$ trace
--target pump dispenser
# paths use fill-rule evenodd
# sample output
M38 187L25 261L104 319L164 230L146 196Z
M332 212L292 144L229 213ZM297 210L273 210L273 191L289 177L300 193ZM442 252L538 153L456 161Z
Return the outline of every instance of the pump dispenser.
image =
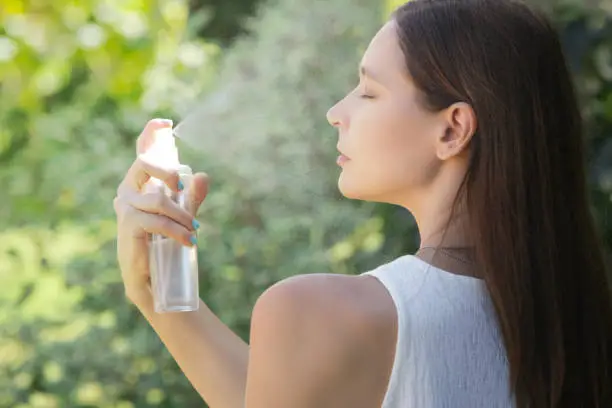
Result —
M198 269L196 246L188 247L177 241L159 234L151 234L149 245L149 265L155 312L159 313L193 311L197 310L199 306ZM178 193L174 192L159 179L151 178L145 186L145 191L165 194L180 206L193 214L188 198L193 174L190 167L180 164L178 151L171 128L164 128L156 131L152 145L145 154L153 162L165 168L177 169L184 189Z

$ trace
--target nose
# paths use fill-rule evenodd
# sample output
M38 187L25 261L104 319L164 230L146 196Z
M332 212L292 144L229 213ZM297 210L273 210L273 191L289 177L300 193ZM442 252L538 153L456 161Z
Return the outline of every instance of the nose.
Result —
M330 108L327 112L326 116L327 120L331 126L338 128L342 125L342 122L340 114L340 105L341 101L340 101Z

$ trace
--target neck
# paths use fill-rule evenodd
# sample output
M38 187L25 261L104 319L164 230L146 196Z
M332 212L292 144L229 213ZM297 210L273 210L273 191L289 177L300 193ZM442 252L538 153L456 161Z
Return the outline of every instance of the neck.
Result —
M469 235L467 226L469 225L468 214L464 197L457 200L457 207L453 209L464 172L452 171L440 176L435 182L418 194L419 200L411 200L411 206L404 205L415 217L421 239L421 247L469 247L475 244Z

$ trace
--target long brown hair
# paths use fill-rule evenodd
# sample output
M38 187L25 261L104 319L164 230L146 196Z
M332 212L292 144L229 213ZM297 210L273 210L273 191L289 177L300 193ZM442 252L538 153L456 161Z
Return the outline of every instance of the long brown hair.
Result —
M458 101L470 103L478 119L478 129L471 143L471 161L460 192L464 195L471 224L470 236L475 238L477 260L495 307L509 362L511 385L519 408L547 408L612 407L612 303L601 247L590 212L587 194L581 117L574 89L558 35L546 17L517 1L503 0L413 0L397 9L394 15L409 74L422 94L424 107L437 112Z

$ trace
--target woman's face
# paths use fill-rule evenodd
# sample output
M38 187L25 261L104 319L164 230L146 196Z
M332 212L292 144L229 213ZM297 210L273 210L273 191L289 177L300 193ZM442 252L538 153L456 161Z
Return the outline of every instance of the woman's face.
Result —
M404 205L412 200L415 194L426 189L438 171L441 161L437 158L435 141L446 125L439 114L428 112L418 103L418 93L405 68L405 58L398 41L395 22L390 21L376 34L363 56L360 71L360 81L357 87L330 109L327 115L328 121L339 130L338 150L347 158L338 160L342 170L339 180L339 188L342 194L348 198Z

